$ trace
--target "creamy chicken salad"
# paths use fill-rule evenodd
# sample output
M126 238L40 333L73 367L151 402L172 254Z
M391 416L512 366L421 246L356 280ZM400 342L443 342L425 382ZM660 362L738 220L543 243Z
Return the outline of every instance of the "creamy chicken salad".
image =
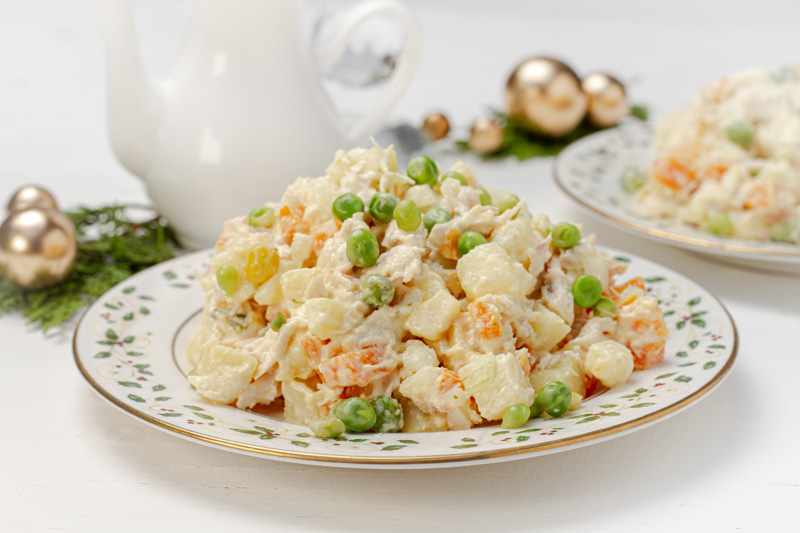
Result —
M225 223L208 270L200 279L206 292L201 329L190 345L190 357L195 366L188 379L203 397L242 408L278 403L289 421L309 425L319 437L336 437L344 431L394 431L415 432L464 429L493 420L508 427L518 427L533 416L560 416L600 386L611 387L625 382L633 370L649 368L662 360L667 330L657 299L648 295L642 278L616 282L626 267L595 248L593 236L582 236L578 227L529 213L526 202L507 192L479 187L471 170L461 162L443 174L431 159L418 155L401 174L393 150L377 147L338 152L324 177L299 179L287 189L280 203L264 205Z
M655 143L657 155L649 170L649 176L639 178L634 171L623 177L623 185L630 190L638 189L635 196L636 207L645 216L674 218L720 235L731 235L739 238L800 243L800 84L798 67L775 75L763 69L746 70L717 80L704 87L690 105L668 116L659 124Z

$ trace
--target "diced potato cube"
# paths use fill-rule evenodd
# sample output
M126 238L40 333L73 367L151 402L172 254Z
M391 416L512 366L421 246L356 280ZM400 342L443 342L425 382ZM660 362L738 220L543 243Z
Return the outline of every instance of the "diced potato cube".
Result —
M448 430L446 415L442 413L427 413L423 411L410 400L401 397L400 401L403 412L404 425L402 431L406 433L444 431Z
M399 390L402 395L411 399L419 399L428 396L432 390L436 381L444 369L433 367L424 367L403 381L400 386Z
M434 206L437 200L436 195L429 185L416 185L409 188L406 192L405 199L414 201L418 208L423 212Z
M313 249L314 240L312 236L304 233L295 233L292 242L290 249L290 258L288 262L289 268L294 269L300 268L306 259L310 256Z
M189 376L188 380L200 394L212 400L227 404L235 400L249 385L256 369L258 362L256 358L240 350L220 345L216 345L210 348L203 353L193 374Z
M447 286L441 276L429 267L423 265L420 273L414 280L414 286L422 291L423 299L428 299Z
M441 336L451 325L459 313L461 304L446 289L440 289L436 294L424 301L410 314L405 323L407 329L413 334L429 340L438 340Z
M259 287L254 296L256 302L261 305L275 305L279 303L282 297L281 282L282 275L275 275Z
M470 396L464 391L462 383L455 373L442 367L424 367L404 380L399 387L399 391L402 395L411 400L424 411L448 413L452 411L466 407Z
M496 375L496 364L495 355L488 353L477 357L471 362L460 369L458 373L464 384L466 391L471 394L474 392L485 389L490 386Z
M294 309L300 306L304 301L304 296L306 289L311 281L318 272L315 268L298 268L300 269L291 270L284 272L280 277L281 291L286 302L290 309Z
M527 265L529 261L530 250L536 246L543 238L538 232L533 230L530 221L518 219L513 219L499 227L492 233L492 242L499 244L514 260Z
M248 409L258 404L267 405L276 399L280 394L280 385L276 380L274 373L270 373L262 376L257 380L249 385L238 398L236 404L237 408L244 409Z
M315 336L321 339L329 339L338 334L348 331L355 326L360 315L353 304L327 298L312 298L305 303L307 314L309 331Z
M584 365L588 373L596 377L605 386L610 388L624 383L632 373L634 366L632 351L619 342L612 340L605 340L591 345L584 356Z
M288 421L303 425L307 425L312 421L317 419L321 416L319 408L315 401L315 392L303 382L291 380L282 382L282 392L285 406L284 411L284 416Z
M231 249L219 252L212 256L209 267L212 273L215 273L218 268L224 265L230 266L240 272L240 278L246 266L246 260L244 256Z
M581 395L585 395L584 376L584 372L580 355L573 351L568 350L561 352L557 352L543 356L538 362L535 368L530 375L529 379L535 390L538 390L546 384L550 382L560 381L569 387L571 391Z
M460 369L458 374L468 388L468 393L475 398L481 416L488 420L498 420L502 418L506 409L517 404L531 405L535 398L535 392L516 358L511 354L501 354L496 356L492 354L487 354Z
M537 302L534 308L530 322L535 334L533 345L534 350L538 352L548 352L560 342L571 330L570 326L557 314L551 311L542 304Z
M277 380L284 381L294 379L305 379L309 377L314 373L314 369L302 344L296 340L288 345L284 356L278 359L278 365Z
M534 279L519 262L514 261L500 245L491 242L475 248L458 260L457 267L457 273L462 286L468 298L473 300L487 294L507 294L513 296L525 296L533 289Z
M400 354L403 362L403 373L409 375L416 372L425 367L437 367L439 362L435 351L420 340L411 340L406 343L406 349Z

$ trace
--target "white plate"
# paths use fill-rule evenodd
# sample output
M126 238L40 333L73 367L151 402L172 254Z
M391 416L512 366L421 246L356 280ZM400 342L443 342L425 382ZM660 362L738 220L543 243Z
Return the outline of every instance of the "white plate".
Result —
M625 230L666 243L706 254L721 256L749 265L786 270L800 273L800 245L784 243L753 241L715 235L676 220L647 218L633 210L632 196L620 186L620 177L627 166L647 167L656 155L652 147L653 133L649 126L640 122L634 122L587 136L571 144L554 161L554 176L557 183L564 192L579 204L601 220L615 224Z
M735 359L738 340L734 322L718 299L685 277L646 260L611 250L607 252L630 261L629 275L643 275L664 308L669 330L665 359L658 367L634 373L626 384L586 400L581 408L560 419L533 419L520 429L507 430L497 425L461 431L432 433L348 434L339 440L316 439L306 427L284 421L279 413L256 413L209 402L196 393L187 382L186 346L198 324L204 294L195 276L206 267L210 251L184 256L143 271L104 294L87 309L77 328L73 343L75 360L83 376L104 399L150 426L221 449L296 462L367 468L425 468L487 463L541 455L583 446L626 434L664 419L690 405L717 386L729 371Z

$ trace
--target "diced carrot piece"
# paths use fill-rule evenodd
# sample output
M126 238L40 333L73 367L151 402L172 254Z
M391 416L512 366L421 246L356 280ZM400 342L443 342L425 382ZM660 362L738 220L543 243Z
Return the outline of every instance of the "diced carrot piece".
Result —
M638 287L643 293L645 290L645 280L641 277L636 277L620 285L614 286L610 286L607 292L609 297L614 301L618 308L632 303L636 300L638 296L637 292L629 292L623 300L623 294L629 287Z
M768 207L772 205L774 201L774 191L770 190L765 184L760 184L755 186L749 191L744 204L744 209L754 209L760 207Z
M445 369L437 379L435 386L436 390L440 394L446 393L454 388L458 388L464 391L464 386L462 380L452 371L448 369Z
M307 333L301 340L301 344L305 351L307 356L314 366L318 365L320 360L322 344L319 339Z
M279 221L280 229L285 241L289 244L291 244L295 232L303 217L304 209L302 206L294 206L284 205L279 212Z
M681 190L693 183L696 179L695 172L682 162L673 157L655 159L651 167L651 176L658 182L674 190Z
M702 178L706 180L710 180L719 181L724 173L728 170L727 166L720 164L714 164L704 168L702 174Z
M457 260L459 256L458 247L458 241L461 235L460 231L455 228L449 228L445 236L441 251L442 256L448 259Z
M395 370L396 362L386 360L383 351L377 347L373 346L363 349L334 356L320 363L318 368L324 382L332 386L343 386L359 385L363 386L374 380L389 374Z
M476 301L468 305L469 312L476 325L476 329L481 337L488 340L502 336L502 327L500 317L487 308L486 304Z
M632 328L635 332L643 335L655 333L658 338L656 341L639 346L632 342L629 347L633 355L635 370L642 370L650 368L663 360L664 352L668 330L663 316L659 312L658 317L651 321L639 320L634 321Z
M324 246L325 242L333 236L339 228L337 222L331 221L313 227L311 233L313 240L313 249L318 255Z

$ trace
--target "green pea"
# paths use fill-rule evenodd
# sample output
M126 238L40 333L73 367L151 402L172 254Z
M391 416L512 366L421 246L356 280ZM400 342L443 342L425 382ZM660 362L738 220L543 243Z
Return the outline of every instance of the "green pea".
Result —
M535 404L543 411L553 417L559 417L567 412L572 401L572 394L570 389L563 382L549 382L540 389L536 396Z
M337 219L343 222L351 217L355 214L364 211L364 203L357 195L348 192L336 198L332 205L332 212Z
M551 231L552 245L558 248L567 249L576 245L580 242L581 236L580 230L574 225L567 223L559 223L554 226Z
M572 286L572 292L575 304L584 308L592 308L601 298L603 287L599 279L591 275L581 275L576 278Z
M729 140L745 148L749 146L753 141L754 133L752 126L746 122L738 121L727 126L726 131Z
M789 225L782 222L773 224L770 228L770 236L773 241L780 242L789 242L791 239L791 229Z
M601 296L599 300L596 302L592 308L594 315L600 317L608 317L613 318L618 315L618 310L616 305L613 300L605 296Z
M248 218L250 225L257 227L272 227L276 220L276 215L273 209L267 206L258 206L249 213Z
M458 249L461 256L463 256L476 247L487 243L486 238L480 233L473 231L467 231L460 236L458 240Z
M231 265L221 265L216 272L216 277L217 283L220 289L230 296L236 289L238 284L238 273Z
M270 323L269 327L274 331L278 331L286 321L286 317L282 312L278 312L276 316Z
M407 166L407 175L414 180L415 183L419 185L425 184L432 185L436 183L438 176L438 168L435 162L430 158L423 155L412 157Z
M373 218L378 221L384 223L390 222L393 217L393 212L399 201L396 197L388 193L382 192L377 192L372 198L369 205L369 211Z
M316 436L320 438L335 438L341 436L344 432L346 428L343 422L337 418L329 416L310 422L309 427Z
M376 238L369 229L360 228L353 231L347 239L346 250L348 258L355 266L363 268L374 265L377 261L380 254L379 246Z
M437 224L452 220L452 217L448 211L440 208L433 208L426 212L423 218L423 222L424 226L428 232Z
M367 276L361 281L360 290L362 298L370 307L377 308L390 304L393 298L395 290L392 282L387 276L381 273L374 273Z
M499 199L498 204L499 212L502 213L507 210L512 208L518 204L520 200L516 195L512 194L505 194Z
M724 212L719 211L711 214L708 218L707 224L709 231L717 235L731 235L733 232L733 226L728 215Z
M621 184L624 190L630 193L634 192L643 186L647 181L647 174L644 169L632 166L627 166L620 177Z
M543 412L543 410L535 401L534 404L530 406L530 418L536 418L540 417Z
M480 204L483 206L487 206L492 204L492 200L491 196L486 189L482 188L478 188L481 192L479 199L480 199Z
M371 400L370 405L372 406L376 416L376 421L371 430L380 433L391 433L401 431L404 422L402 409L398 401L388 396L381 396Z
M393 214L394 218L399 228L405 231L410 232L416 231L422 221L422 215L417 205L411 200L403 200L396 205Z
M355 433L362 433L372 428L376 422L376 413L372 406L364 399L357 397L353 397L343 401L336 406L333 411L333 415L344 423L345 428L349 431Z
M531 413L530 407L524 404L516 404L506 409L502 418L502 426L509 429L518 428L525 424L530 417Z
M464 186L469 186L469 184L465 177L461 174L457 172L453 171L449 171L441 176L440 181L442 183L444 183L446 179L454 179L460 182Z

